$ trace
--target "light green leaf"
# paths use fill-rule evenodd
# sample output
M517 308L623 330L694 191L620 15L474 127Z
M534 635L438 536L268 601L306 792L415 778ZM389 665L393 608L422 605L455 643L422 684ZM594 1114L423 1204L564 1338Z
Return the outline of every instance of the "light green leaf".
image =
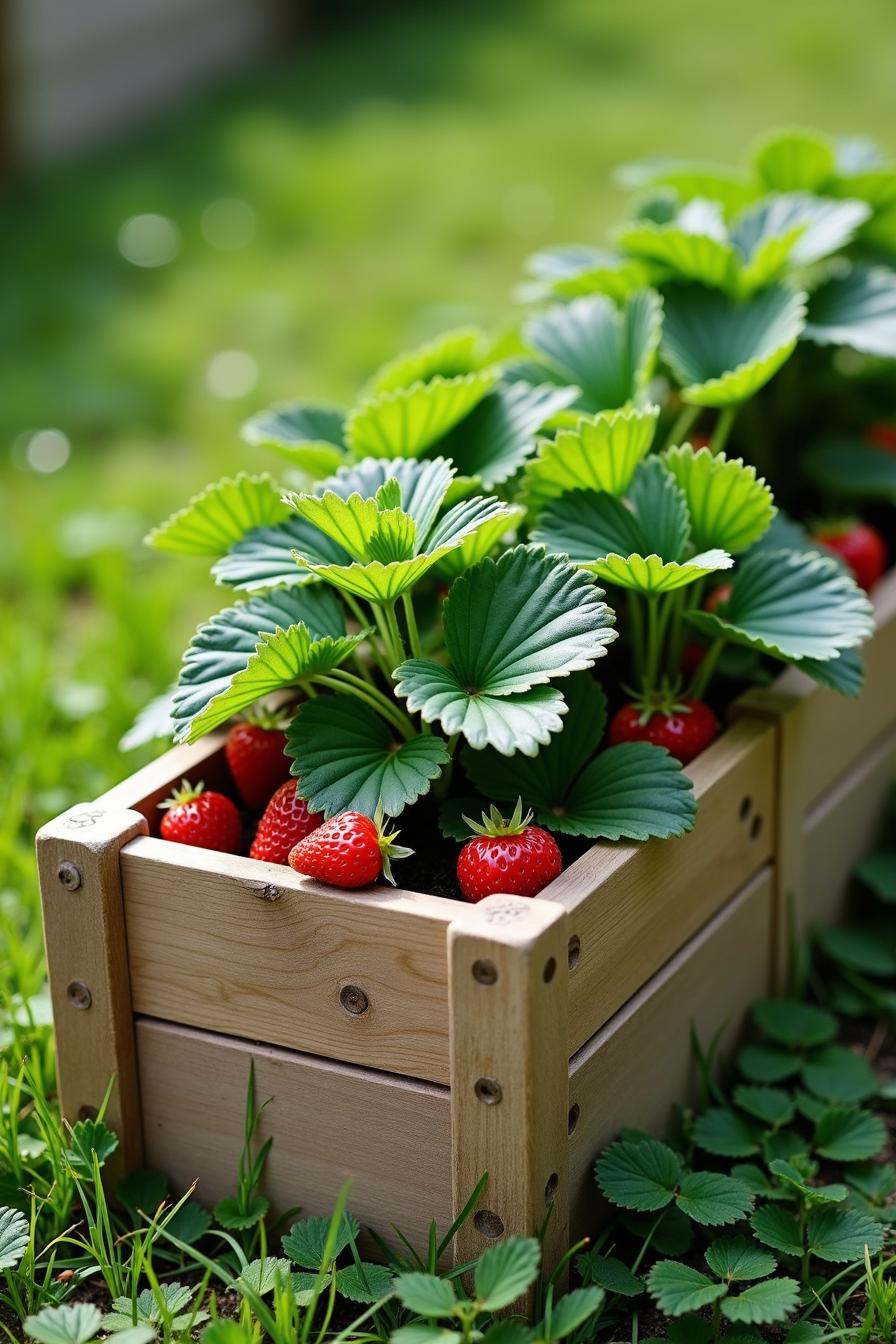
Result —
M279 524L253 529L231 547L230 551L213 565L212 574L218 583L249 592L269 590L280 587L294 587L313 582L315 577L310 570L296 561L296 551L300 552L320 565L346 563L350 560L346 551L304 518L292 517Z
M616 173L617 182L625 188L640 191L650 188L666 188L683 201L705 198L720 202L727 212L738 209L754 197L756 191L741 169L725 164L684 161L667 156L658 157L625 164Z
M799 1301L799 1285L796 1280L786 1277L777 1277L755 1284L735 1297L728 1297L722 1304L722 1313L729 1320L742 1323L763 1324L783 1321L797 1308Z
M427 722L441 721L448 732L464 731L472 745L485 746L487 741L502 751L515 727L502 712L491 699L515 696L517 707L558 710L558 698L532 695L533 689L592 665L615 637L612 611L600 600L601 593L569 564L536 546L516 546L494 561L486 557L455 582L443 607L444 636L451 664L447 669L429 659L410 659L395 670L397 696L407 697L409 710L421 713ZM530 723L517 749L534 751Z
M188 555L218 557L226 553L231 546L253 528L279 522L288 516L288 508L281 500L281 491L269 475L253 476L241 472L234 478L225 477L192 498L187 505L147 535L146 543L154 548Z
M639 463L651 447L660 406L630 407L622 410L608 411L580 419L574 429L559 430L555 438L541 440L537 456L525 467L524 486L525 502L534 514L549 500L556 499L568 491L602 491L619 496L625 495Z
M744 255L749 256L765 244L775 241L787 242L785 257L793 265L809 265L835 253L848 244L859 227L869 218L871 211L867 204L857 200L824 198L803 192L769 195L745 210L733 224L732 240Z
M644 556L632 554L627 557L613 553L584 567L593 571L603 581L650 596L675 591L709 574L730 568L734 563L732 557L721 549L711 549L682 562L664 561L655 554Z
M400 1274L394 1280L394 1289L399 1299L406 1308L416 1314L431 1319L451 1315L455 1305L455 1293L450 1281L427 1274L413 1272Z
M684 494L690 519L691 538L696 549L703 551L715 546L737 554L756 542L768 528L775 513L772 492L763 478L757 476L756 469L739 459L728 459L723 452L713 454L707 447L696 451L688 444L668 449L661 458Z
M842 1045L830 1044L815 1052L803 1066L802 1075L804 1083L812 1092L830 1102L848 1104L863 1100L877 1092L877 1080L871 1067L865 1058Z
M677 1317L689 1312L696 1311L725 1296L727 1291L726 1285L712 1280L706 1275L691 1266L677 1262L665 1260L655 1263L647 1277L648 1289L662 1312L668 1316Z
M883 1243L883 1231L880 1225L857 1210L827 1206L813 1210L808 1217L807 1238L811 1253L823 1260L836 1263L858 1261L862 1259L866 1246L871 1254L877 1254Z
M294 1264L309 1270L319 1270L323 1264L332 1221L331 1217L313 1216L295 1222L281 1240L282 1251ZM337 1231L331 1257L334 1261L360 1234L360 1225L350 1212L345 1212Z
M797 1218L786 1209L771 1203L763 1204L752 1216L751 1223L754 1234L764 1244L787 1255L799 1256L803 1253L802 1239Z
M896 273L886 268L855 266L846 274L835 276L817 289L810 299L804 338L821 345L847 345L863 353L888 358L896 358Z
M462 1344L463 1336L459 1331L454 1331L449 1329L417 1322L399 1328L391 1333L389 1339L391 1344Z
M605 1294L602 1288L591 1286L573 1289L556 1301L553 1308L551 1318L551 1336L553 1340L565 1339L591 1319L604 1306Z
M401 354L384 364L371 378L370 393L375 394L407 388L418 382L428 382L436 376L450 378L474 372L481 367L480 351L484 343L483 333L475 327L464 327L442 333L416 349Z
M638 1296L646 1289L643 1280L635 1275L620 1259L602 1254L592 1248L576 1257L576 1269L583 1283L587 1285L593 1284L615 1295L633 1297Z
M510 479L534 452L536 432L558 412L571 405L578 395L577 388L550 384L533 386L523 381L500 384L486 395L476 408L439 443L440 451L450 458L461 475L477 479L487 491Z
M738 566L724 615L702 611L687 613L687 620L710 638L723 637L733 643L753 647L786 661L804 658L830 659L843 649L859 645L874 632L873 610L864 592L833 562L819 555L787 551L771 552L758 551L746 557Z
M836 163L834 150L829 140L816 133L798 128L773 131L758 144L753 155L753 166L765 188L772 191L819 191L824 189L836 175Z
M346 432L348 444L356 457L418 457L468 415L497 382L499 370L491 369L449 378L436 375L429 381L380 393L362 403L348 418Z
M694 405L721 407L735 405L753 396L788 359L805 324L805 297L781 286L770 286L751 299L737 303L720 292L693 286L671 286L666 290L663 355L682 387L682 399Z
M373 816L379 802L387 816L396 816L428 791L449 758L445 741L435 734L422 734L405 741L374 710L351 695L325 695L304 703L287 731L287 754L294 758L293 773L299 775L301 795L308 800L310 808L330 817L349 809Z
M752 1209L753 1196L745 1187L730 1177L711 1172L697 1171L689 1174L682 1180L676 1200L679 1208L689 1217L702 1225L717 1226L739 1221Z
M602 1152L595 1166L595 1174L598 1185L609 1201L619 1207L640 1212L659 1211L671 1203L682 1176L681 1163L673 1150L656 1140L637 1141L629 1140L618 1140Z
M811 478L826 489L844 498L879 500L896 502L896 454L885 449L873 446L858 439L833 439L823 441L813 446L803 455L802 464Z
M509 532L514 540L516 530L525 515L525 511L521 506L509 505L465 537L461 545L451 550L438 562L437 573L451 579L459 577L495 549L504 538L506 546L513 544Z
M857 1162L876 1156L882 1149L886 1141L887 1131L881 1116L856 1108L832 1108L825 1111L817 1122L814 1139L814 1149L824 1157L837 1162Z
M57 1306L46 1306L36 1315L29 1315L24 1322L25 1333L39 1344L85 1344L94 1339L102 1324L102 1313L94 1304L80 1303ZM153 1338L151 1330L145 1338Z
M886 849L865 856L857 865L854 871L859 880L872 891L877 898L887 903L896 903L896 849Z
M343 612L335 595L320 587L280 591L227 608L199 629L185 654L171 712L179 740L193 741L270 691L293 684L300 678L332 668L347 657L363 636L345 637Z
M728 238L720 207L717 203L696 198L669 223L656 223L647 219L640 219L625 226L617 232L617 240L622 249L631 256L654 265L660 278L666 275L723 289L731 288L737 269L738 257Z
M645 289L632 295L620 310L603 294L580 298L564 306L557 306L530 319L524 326L524 338L547 362L554 373L581 388L581 408L591 411L619 408L642 394L653 372L662 324L662 301L653 291Z
M645 287L649 279L647 267L641 263L609 251L585 246L569 246L543 250L529 257L526 263L527 272L536 280L525 287L527 300L552 296L568 299L595 294L602 294L621 304L634 292Z
M483 1310L498 1311L509 1306L531 1286L537 1276L541 1258L541 1247L535 1238L511 1237L498 1245L485 1251L477 1263L474 1274L474 1288L475 1296Z
M29 1244L30 1232L28 1221L20 1211L12 1208L1 1208L0 1213L0 1271L12 1269L19 1263Z
M383 487L394 480L399 488L402 508L416 523L418 537L428 537L455 474L455 468L445 457L421 461L407 458L382 458L370 457L340 468L334 475L319 483L311 493L320 496L330 492L346 500L356 493L364 499L382 498Z
M776 1128L790 1123L795 1113L795 1104L790 1094L782 1089L772 1087L739 1085L734 1089L733 1098L736 1104L743 1110L768 1126Z
M295 466L315 479L336 469L346 455L344 436L345 412L337 408L319 404L283 403L258 413L245 422L242 428L242 438L251 445L272 449L288 459Z
M716 1239L706 1250L705 1259L708 1266L719 1278L730 1281L746 1281L764 1278L772 1273L777 1265L774 1257L759 1248L753 1240L743 1236Z
M238 1277L229 1285L238 1291L246 1289L260 1297L264 1296L273 1291L278 1281L285 1285L290 1276L290 1260L268 1256L261 1259L255 1259L243 1267Z
M362 1262L359 1264L351 1263L336 1272L336 1286L339 1294L350 1301L365 1304L372 1304L388 1296L392 1290L393 1276L385 1265Z
M761 1000L753 1004L752 1013L754 1020L763 1032L774 1040L791 1047L809 1047L824 1044L836 1035L837 1021L833 1014L822 1008L795 1000L782 998Z
M746 1157L758 1152L759 1146L754 1128L741 1116L726 1107L711 1107L695 1119L694 1126L694 1139L701 1148L716 1155L731 1157Z

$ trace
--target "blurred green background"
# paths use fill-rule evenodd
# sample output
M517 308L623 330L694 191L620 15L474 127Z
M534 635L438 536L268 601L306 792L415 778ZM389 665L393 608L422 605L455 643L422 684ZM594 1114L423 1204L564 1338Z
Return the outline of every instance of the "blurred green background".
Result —
M324 30L306 33L293 51L174 109L128 142L9 185L3 208L0 401L3 518L0 530L0 757L5 805L0 811L0 987L30 995L41 983L40 935L31 854L33 829L46 817L98 792L138 764L115 746L138 706L169 682L192 624L225 601L201 565L149 554L139 544L148 527L208 481L236 468L277 466L240 444L239 425L250 412L277 398L349 399L378 361L442 327L472 320L489 326L513 319L510 295L527 252L548 243L597 240L623 207L609 174L620 161L656 153L732 159L771 124L793 122L887 139L892 126L896 33L892 0L757 0L737 7L706 0L599 2L595 0L483 1L448 5L338 6Z

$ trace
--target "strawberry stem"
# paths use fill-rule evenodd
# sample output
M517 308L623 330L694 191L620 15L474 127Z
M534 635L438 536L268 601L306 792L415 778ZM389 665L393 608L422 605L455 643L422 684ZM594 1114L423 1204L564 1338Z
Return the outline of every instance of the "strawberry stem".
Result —
M722 409L716 422L710 442L710 453L717 454L723 449L732 429L737 413L737 406L731 405Z
M688 698L702 699L727 641L724 636L720 636L712 644L697 668L687 693Z
M314 675L313 680L319 684L344 693L351 693L374 709L407 740L411 740L415 735L413 726L408 718L376 687L367 683L353 673L337 668L326 674Z

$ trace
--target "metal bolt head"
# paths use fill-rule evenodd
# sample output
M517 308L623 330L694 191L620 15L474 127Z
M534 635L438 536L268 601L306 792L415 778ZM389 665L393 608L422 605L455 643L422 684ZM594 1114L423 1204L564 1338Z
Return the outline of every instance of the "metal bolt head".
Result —
M487 1105L495 1105L501 1102L503 1095L502 1087L497 1079L489 1077L480 1077L474 1085L474 1092L479 1101Z
M349 1015L358 1016L365 1014L369 1008L369 999L365 992L359 987L355 985L347 985L340 991L340 1001L343 1008Z
M77 865L70 861L62 861L57 868L57 877L61 885L70 892L76 891L82 884L82 874Z
M70 1004L75 1008L85 1010L90 1008L92 1003L92 995L87 985L80 981L72 981L67 988L67 998Z

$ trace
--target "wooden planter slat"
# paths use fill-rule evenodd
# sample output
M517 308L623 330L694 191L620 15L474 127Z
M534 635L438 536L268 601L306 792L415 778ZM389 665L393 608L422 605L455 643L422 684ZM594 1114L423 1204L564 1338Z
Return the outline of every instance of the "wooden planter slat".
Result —
M544 898L562 902L569 914L570 935L579 939L581 947L570 987L571 1053L580 1047L773 854L775 734L760 720L740 720L689 767L700 804L695 830L678 841L622 845L596 844L542 893Z
M258 1139L275 1136L263 1186L278 1213L300 1204L303 1216L329 1213L344 1179L353 1177L351 1208L361 1222L395 1242L389 1223L395 1222L416 1245L425 1246L429 1223L434 1217L444 1232L451 1222L450 1105L448 1089L270 1047L138 1017L136 1027L147 1163L168 1174L175 1189L185 1190L198 1178L197 1197L207 1206L233 1193L242 1139L250 1061L254 1061L256 1105L273 1098L263 1112Z
M443 1083L449 1082L446 934L458 904L433 897L381 887L359 893L337 891L300 877L287 867L141 837L122 852L121 861L130 952L133 1003L135 1012ZM356 1012L362 1005L354 989L367 996L366 1011Z
M595 1157L626 1125L662 1135L669 1121L671 1103L695 1099L696 1073L689 1040L692 1025L706 1048L721 1028L720 1048L725 1049L736 1039L746 1006L770 987L774 882L770 866L758 874L570 1060L570 1230L574 1240L592 1231L600 1197L593 1181Z

